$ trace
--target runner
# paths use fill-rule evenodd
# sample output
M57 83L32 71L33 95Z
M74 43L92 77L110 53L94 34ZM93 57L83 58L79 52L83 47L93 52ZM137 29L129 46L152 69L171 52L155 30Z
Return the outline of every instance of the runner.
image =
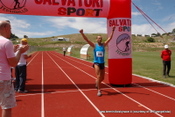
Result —
M95 85L97 89L98 93L97 91L97 96L101 96L102 95L101 90L101 83L104 79L105 73L105 63L104 59L105 51L105 47L109 42L112 38L115 30L115 26L113 26L111 35L108 38L103 44L102 42L102 38L101 36L97 36L96 39L97 43L95 44L88 39L84 34L83 31L83 29L82 29L79 31L84 39L86 42L87 40L87 44L88 42L90 46L94 48L94 59L93 63L94 61L93 67L95 68L95 72L97 77L96 81L96 85Z

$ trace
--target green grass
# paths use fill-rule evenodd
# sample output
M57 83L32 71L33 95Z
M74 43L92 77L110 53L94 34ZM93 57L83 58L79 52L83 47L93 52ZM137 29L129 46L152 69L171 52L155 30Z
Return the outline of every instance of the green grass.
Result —
M148 77L161 81L167 82L173 84L175 84L175 72L172 71L175 71L174 62L175 62L173 58L175 58L175 55L172 55L172 61L171 65L172 64L170 73L171 77L166 78L166 79L162 77L162 71L163 67L161 58L160 57L160 52L133 52L133 73L136 74Z

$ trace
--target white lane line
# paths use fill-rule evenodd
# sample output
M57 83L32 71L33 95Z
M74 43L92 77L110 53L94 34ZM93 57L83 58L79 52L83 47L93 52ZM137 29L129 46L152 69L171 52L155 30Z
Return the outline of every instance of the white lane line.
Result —
M156 82L160 84L161 84L172 87L173 88L175 88L175 85L165 82L156 80L151 78L139 75L133 74L132 75L139 77L143 79L146 79L152 82Z
M66 74L66 72L54 61L56 60L52 60L54 59L47 53L47 54L50 58L55 64L64 74L72 83L79 91L88 101L96 110L102 117L106 117L101 113L99 113L100 111L93 103L83 92L75 83L69 76L70 75Z
M132 101L140 105L146 109L150 111L151 111L153 110L139 102L132 98L123 93L118 90L103 82L102 81L103 84L109 87L117 92L121 94ZM86 74L94 79L95 79L97 78L93 76L79 68L75 66L67 61L66 61L63 59L53 54L55 56L65 62L69 64L77 69L82 72ZM159 117L163 117L163 116L156 112L154 114L158 115Z
M27 64L27 66L32 62L39 53L38 51L36 55L35 53L35 55Z
M156 94L158 94L171 100L175 101L175 99L166 95L163 94L151 89L145 87L137 84L136 83L132 83L135 85L139 87L143 88L152 92Z
M43 92L46 94L57 94L70 93L76 93L80 91L76 89L77 90L67 90L59 91L47 92ZM16 97L24 97L31 96L40 95L43 93L36 93L34 94L23 94L15 96ZM82 89L83 92L95 91L97 90L93 88L91 89ZM105 89L112 89L110 88L102 88Z
M42 83L41 96L41 117L45 117L45 114L44 109L45 111L44 106L44 72L43 67L44 69L43 62L44 64L43 55L43 51L42 53Z
M149 88L147 88L136 83L131 83L139 87L141 87L154 93L160 95L169 99L175 101L175 98L168 96L159 92ZM164 85L171 86L173 89L175 86L174 85L170 85L170 84L155 80L154 80L150 78L145 77L134 74L133 75L140 77L140 78L150 80L152 82L156 82ZM84 65L88 67L92 67L81 62L74 60L70 58L68 58L68 59L78 63ZM104 73L109 74L107 72Z

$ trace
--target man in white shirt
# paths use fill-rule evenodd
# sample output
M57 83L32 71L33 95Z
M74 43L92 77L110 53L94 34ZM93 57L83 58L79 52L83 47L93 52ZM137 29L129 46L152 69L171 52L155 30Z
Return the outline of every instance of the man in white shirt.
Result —
M19 61L16 67L15 68L16 81L15 90L20 93L26 93L29 91L25 90L26 79L27 73L27 67L26 63L27 64L26 60L32 56L30 55L29 57L27 54L27 50L25 53L21 54L20 60ZM19 47L23 45L27 45L28 43L26 38L23 38L21 41L21 45L20 43Z

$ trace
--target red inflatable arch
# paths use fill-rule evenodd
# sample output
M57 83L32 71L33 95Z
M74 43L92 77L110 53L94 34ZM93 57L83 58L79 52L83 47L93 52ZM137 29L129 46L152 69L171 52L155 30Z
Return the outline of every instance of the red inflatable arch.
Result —
M116 27L115 33L112 40L111 41L108 46L109 52L108 58L109 68L109 80L110 84L117 85L124 85L131 84L132 80L132 61L131 34L131 0L17 0L19 1L11 0L0 0L0 13L10 14L29 15L53 16L66 17L82 17L107 18L107 28L108 32L106 33L110 34L112 29L112 26L115 25Z

